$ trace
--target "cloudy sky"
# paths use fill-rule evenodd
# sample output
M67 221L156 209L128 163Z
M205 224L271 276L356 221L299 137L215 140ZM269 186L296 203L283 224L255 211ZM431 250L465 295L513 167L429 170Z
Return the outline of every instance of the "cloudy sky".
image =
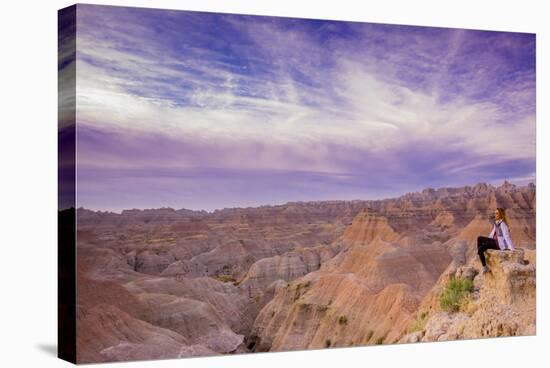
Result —
M84 5L79 5L77 13L77 206L103 210L168 207L212 210L217 208L254 206L300 200L353 199L386 198L429 187L472 185L479 182L500 183L505 179L520 184L535 180L535 36L530 34L237 15Z

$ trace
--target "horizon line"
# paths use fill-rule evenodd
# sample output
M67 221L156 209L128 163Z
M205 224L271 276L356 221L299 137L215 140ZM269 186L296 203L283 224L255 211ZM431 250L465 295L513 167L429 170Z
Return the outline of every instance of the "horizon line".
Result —
M358 198L350 199L329 199L288 201L284 202L259 204L259 205L239 207L229 207L217 208L209 210L205 209L196 209L184 207L178 208L167 206L144 208L131 208L121 209L117 211L109 209L100 209L88 208L83 206L58 209L58 212L72 208L79 210L86 210L97 213L108 213L120 215L124 212L133 211L145 211L166 210L181 211L183 210L197 212L202 212L210 214L226 210L237 209L248 209L266 207L275 207L289 204L298 203L331 202L359 202L376 201L394 199L410 194L421 193L426 190L432 189L436 191L443 189L450 189L472 187L479 185L486 185L491 187L498 188L507 184L511 184L518 187L527 187L532 184L536 187L535 178L527 180L514 181L505 179L501 183L501 185L493 184L497 181L489 182L479 182L475 184L459 186L444 186L435 188L431 187L426 187L416 191L408 191L398 195L390 197L362 199ZM526 184L517 184L520 182Z

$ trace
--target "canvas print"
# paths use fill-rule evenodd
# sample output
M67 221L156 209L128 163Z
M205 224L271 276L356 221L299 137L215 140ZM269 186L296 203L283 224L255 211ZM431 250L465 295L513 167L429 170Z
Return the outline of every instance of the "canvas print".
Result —
M59 357L77 363L92 363L442 341L536 334L536 177L535 34L511 32L96 5L76 5L59 11Z

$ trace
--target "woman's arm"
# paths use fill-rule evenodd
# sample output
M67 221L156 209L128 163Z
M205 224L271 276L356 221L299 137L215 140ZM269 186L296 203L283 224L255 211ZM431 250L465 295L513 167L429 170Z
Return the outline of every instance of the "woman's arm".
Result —
M489 238L493 238L494 234L496 229L495 230L495 225L493 225L492 229L489 235L488 236Z
M511 239L509 230L507 225L505 224L507 223L502 222L500 226L501 226L503 236L508 247L512 250L516 249L515 248L512 239Z

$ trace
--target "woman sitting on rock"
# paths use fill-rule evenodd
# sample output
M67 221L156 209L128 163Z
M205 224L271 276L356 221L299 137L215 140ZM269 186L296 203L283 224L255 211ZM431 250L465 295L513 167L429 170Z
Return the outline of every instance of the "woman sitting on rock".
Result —
M508 219L503 208L498 208L494 211L495 219L492 230L488 237L480 236L477 239L477 246L478 254L482 264L482 273L486 273L488 270L486 264L485 256L484 252L489 249L504 250L514 250L515 248L510 235Z

